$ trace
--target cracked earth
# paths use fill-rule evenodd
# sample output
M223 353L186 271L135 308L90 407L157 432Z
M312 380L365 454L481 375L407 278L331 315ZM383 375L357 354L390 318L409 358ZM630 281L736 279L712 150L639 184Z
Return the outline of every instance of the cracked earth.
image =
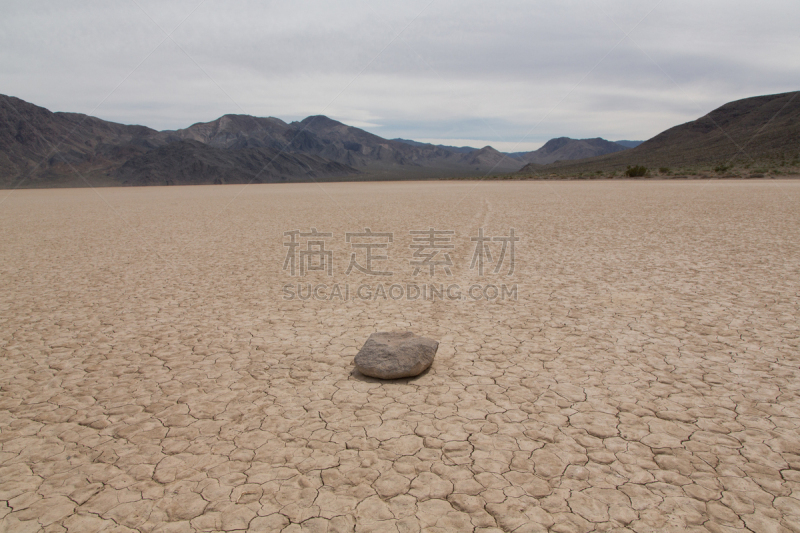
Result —
M585 532L594 531L800 532L800 298L800 180L686 182L431 182L12 191L0 212L0 532L367 531ZM345 272L351 251L343 234L366 229L395 233L384 266L393 270L392 283L432 281L412 274L409 230L454 230L451 277L436 272L436 283L517 283L517 301L285 300L283 283L373 283L386 281ZM441 345L431 370L416 378L382 383L353 370L353 357L371 332L400 329L437 339ZM300 279L284 271L284 230L333 232L325 247L334 251L333 277L315 271ZM478 274L469 267L479 227L489 235L507 235L510 227L519 235L514 275Z

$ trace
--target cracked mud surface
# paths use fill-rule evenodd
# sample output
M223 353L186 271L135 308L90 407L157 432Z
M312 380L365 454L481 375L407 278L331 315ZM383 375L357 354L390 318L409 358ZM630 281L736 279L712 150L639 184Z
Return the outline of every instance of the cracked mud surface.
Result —
M195 187L11 192L0 211L0 531L314 531L755 531L800 531L800 298L800 181L708 182L405 183ZM384 281L345 273L350 251L343 234L367 228L396 234L388 252L393 282L412 282L408 230L454 229L452 278L437 274L437 283L518 283L519 301L285 301L282 283ZM441 342L433 368L416 379L382 382L353 373L352 358L372 331L407 329ZM291 278L284 270L284 231L313 228L335 234L326 247L335 251L334 274ZM480 227L489 235L506 235L512 226L520 237L513 279L468 269Z

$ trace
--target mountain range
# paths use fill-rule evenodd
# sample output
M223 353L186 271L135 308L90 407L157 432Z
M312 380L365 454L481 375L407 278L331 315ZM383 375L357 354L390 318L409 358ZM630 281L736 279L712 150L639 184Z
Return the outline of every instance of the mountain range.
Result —
M663 168L672 169L699 167L715 167L722 170L734 165L781 165L780 161L797 166L800 153L800 91L752 97L730 102L693 121L673 127L628 150L585 159L554 162L545 166L530 164L522 168L520 173L534 175L548 174L565 175L577 175L583 173L612 173L623 171L630 165L643 166L653 169Z
M123 125L76 113L53 112L17 98L0 95L0 188L29 187L254 183L341 179L413 179L515 172L528 162L543 162L602 154L625 149L620 145L600 139L577 140L557 138L534 152L504 154L489 146L481 148L442 146L400 139L389 140L323 116L311 116L301 121L288 123L278 118L243 115L226 115L210 122L195 124L183 129L159 131L143 126Z
M605 140L601 138L575 140L565 137L552 139L536 151L524 153L514 154L512 155L527 163L532 163L542 165L559 161L581 159L619 152L630 148L620 143Z
M154 185L291 182L315 180L365 180L467 177L515 173L520 176L571 175L624 171L628 165L642 165L652 168L718 165L789 157L800 158L800 92L753 97L729 103L698 119L666 130L646 142L556 138L532 152L501 153L490 146L480 148L444 146L401 139L386 139L320 115L289 123L277 118L227 114L213 121L195 124L183 129L159 131L143 126L118 124L78 113L53 112L14 97L0 95L0 188L79 186Z

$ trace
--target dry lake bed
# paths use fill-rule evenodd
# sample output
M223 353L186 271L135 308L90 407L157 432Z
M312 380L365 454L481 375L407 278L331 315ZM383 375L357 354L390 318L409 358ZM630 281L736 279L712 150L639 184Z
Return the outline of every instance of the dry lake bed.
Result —
M368 183L1 191L0 211L0 531L146 532L233 531L576 531L800 531L800 180L763 181L467 182ZM417 378L383 382L357 374L352 359L371 332L406 330L440 341L433 367Z

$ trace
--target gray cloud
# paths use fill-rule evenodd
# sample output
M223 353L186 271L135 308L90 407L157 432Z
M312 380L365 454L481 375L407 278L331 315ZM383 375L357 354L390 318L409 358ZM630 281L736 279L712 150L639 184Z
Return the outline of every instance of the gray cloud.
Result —
M0 33L1 91L55 110L83 112L126 123L139 123L160 129L182 127L229 113L267 114L289 120L322 113L388 137L472 140L528 150L554 136L625 138L647 138L675 124L690 120L728 101L753 95L796 90L800 71L800 37L794 25L800 18L800 4L793 0L753 4L725 1L565 2L412 0L405 2L227 2L209 1L36 2L7 0Z

